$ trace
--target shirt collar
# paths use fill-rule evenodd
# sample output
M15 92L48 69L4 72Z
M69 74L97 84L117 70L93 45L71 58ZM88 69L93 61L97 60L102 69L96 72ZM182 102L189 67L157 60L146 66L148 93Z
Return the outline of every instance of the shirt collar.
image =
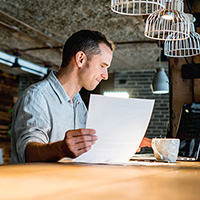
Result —
M82 101L82 99L79 93L76 93L73 99L73 102L76 103L81 103Z
M71 100L67 93L66 92L61 84L58 80L55 75L56 73L55 71L51 71L47 78L47 80L58 97L61 103L70 102L71 102ZM79 93L76 93L73 99L74 104L75 102L79 103L82 102L82 101L81 97Z

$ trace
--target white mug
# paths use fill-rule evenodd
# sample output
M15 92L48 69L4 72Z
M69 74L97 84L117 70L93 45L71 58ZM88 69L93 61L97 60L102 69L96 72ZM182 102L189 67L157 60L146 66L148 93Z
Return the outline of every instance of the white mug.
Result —
M152 146L156 160L159 161L173 162L172 163L176 162L177 157L178 155L180 143L180 141L179 139L167 138L153 138L152 141Z

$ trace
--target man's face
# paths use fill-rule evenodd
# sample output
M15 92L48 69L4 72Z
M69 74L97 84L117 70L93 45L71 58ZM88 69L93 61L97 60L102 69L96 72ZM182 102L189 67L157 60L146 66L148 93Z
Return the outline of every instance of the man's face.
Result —
M110 66L112 59L112 54L113 54L111 50L108 46L103 43L102 42L99 46L101 50L101 54L95 55L90 59L92 60L87 61L83 67L81 72L80 75L80 82L81 86L88 90L92 90L96 88L96 86L100 83L102 79L105 80L109 79L108 78L108 67Z

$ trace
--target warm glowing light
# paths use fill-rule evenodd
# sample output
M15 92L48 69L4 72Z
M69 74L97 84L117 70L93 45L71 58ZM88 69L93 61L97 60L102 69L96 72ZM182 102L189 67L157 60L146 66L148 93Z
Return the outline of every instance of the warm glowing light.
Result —
M162 16L163 19L168 20L173 20L174 18L175 17L169 14L166 14Z
M127 98L129 98L129 96L128 92L123 92L109 91L105 91L103 94L104 96L111 97Z

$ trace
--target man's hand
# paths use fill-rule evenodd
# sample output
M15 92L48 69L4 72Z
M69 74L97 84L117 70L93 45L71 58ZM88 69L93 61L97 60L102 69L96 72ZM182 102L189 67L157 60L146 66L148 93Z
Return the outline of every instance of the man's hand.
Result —
M67 155L66 156L71 158L75 158L86 152L91 149L91 147L95 142L97 140L97 136L95 135L96 131L93 129L78 129L74 130L70 130L66 132L65 137L63 142L65 143L65 151Z
M151 142L152 140L146 137L144 137L138 149L137 150L138 153L140 151L142 147L151 147Z
M70 130L65 133L65 139L63 140L51 143L47 143L32 142L28 143L25 152L25 161L28 162L41 162L52 161L54 162L66 157L74 158L77 157L90 149L97 139L97 136L95 135L96 131L92 129L79 129L75 130Z

